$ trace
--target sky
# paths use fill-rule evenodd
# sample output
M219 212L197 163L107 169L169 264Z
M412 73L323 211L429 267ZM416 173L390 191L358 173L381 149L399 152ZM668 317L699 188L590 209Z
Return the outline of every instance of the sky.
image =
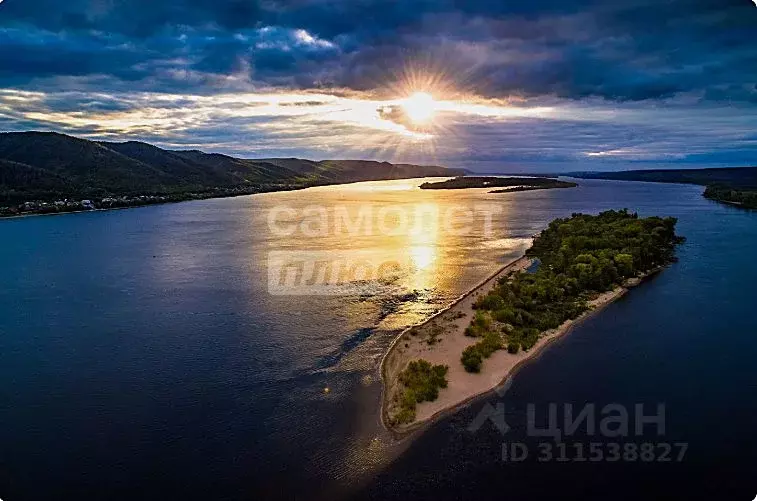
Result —
M174 149L199 149L245 157L355 158L437 164L488 172L541 172L757 165L757 7L752 0L437 0L0 0L0 131L51 130L93 139L139 140Z

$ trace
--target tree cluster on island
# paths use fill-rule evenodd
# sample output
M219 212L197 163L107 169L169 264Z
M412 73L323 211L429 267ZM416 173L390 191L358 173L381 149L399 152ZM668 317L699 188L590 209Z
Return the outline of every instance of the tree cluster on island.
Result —
M623 210L604 212L596 216L575 213L571 218L554 220L535 240L526 255L539 260L539 269L533 273L523 272L502 278L488 294L478 299L474 305L476 314L465 334L481 340L464 350L460 360L468 372L479 372L484 360L497 350L506 347L510 353L531 349L545 332L558 327L568 320L577 318L589 308L588 301L598 294L615 288L627 279L637 277L674 260L675 246L683 240L675 234L676 219L655 217L639 218L637 214Z

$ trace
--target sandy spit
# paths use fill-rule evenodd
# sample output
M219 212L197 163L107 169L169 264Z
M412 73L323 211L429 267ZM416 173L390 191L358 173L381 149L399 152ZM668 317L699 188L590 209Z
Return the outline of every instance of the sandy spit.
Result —
M570 331L577 324L624 295L629 288L639 284L641 279L630 279L625 285L599 295L589 302L590 310L574 320L567 321L557 328L545 332L534 347L528 351L510 355L506 350L499 350L483 361L482 370L479 374L466 372L460 360L463 350L479 340L463 334L474 316L473 304L479 296L487 294L496 284L500 277L527 269L532 263L531 259L522 257L504 267L450 305L421 324L408 328L397 337L382 360L381 371L383 386L381 417L383 425L397 438L401 438L427 425L449 412L466 404L476 397L492 390L504 383L520 365L536 356L549 344ZM393 399L399 388L397 376L411 360L424 359L431 363L448 365L448 388L440 390L438 400L418 404L416 410L416 420L408 425L390 426L390 417L394 410ZM430 338L436 339L430 344Z

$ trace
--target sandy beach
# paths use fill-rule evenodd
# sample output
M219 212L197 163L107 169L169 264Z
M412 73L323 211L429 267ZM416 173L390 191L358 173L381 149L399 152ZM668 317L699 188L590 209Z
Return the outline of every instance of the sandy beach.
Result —
M532 263L531 259L522 257L503 268L460 298L448 308L439 312L423 323L405 330L394 342L382 361L381 371L384 387L382 406L382 423L397 436L403 436L427 424L447 412L468 402L477 396L492 390L504 382L524 362L536 356L545 346L566 333L579 322L624 295L630 287L638 285L640 278L625 283L626 287L619 287L599 295L588 303L591 309L575 320L566 321L559 328L546 331L531 350L510 354L505 350L498 350L484 361L480 373L467 373L460 361L462 350L480 340L464 334L474 315L472 305L478 297L492 289L500 277L527 269ZM424 402L417 405L415 421L406 425L390 426L390 418L395 412L394 397L398 389L397 376L411 360L424 359L431 363L448 365L448 388L440 390L438 398L432 402Z

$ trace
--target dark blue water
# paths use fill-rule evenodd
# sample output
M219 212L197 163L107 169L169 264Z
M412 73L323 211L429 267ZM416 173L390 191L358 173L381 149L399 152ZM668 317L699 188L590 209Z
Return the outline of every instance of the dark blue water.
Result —
M379 474L356 498L385 499L715 499L752 500L757 493L757 432L754 427L757 409L757 266L754 261L757 244L757 213L733 209L686 196L686 190L657 185L636 185L613 192L617 203L649 214L663 213L679 217L679 232L689 239L679 250L680 261L581 325L571 335L551 347L515 376L512 387L502 396L492 393L427 430L399 460ZM527 436L527 405L535 404L540 428L546 427L548 403L573 406L619 404L630 410L642 403L648 415L656 415L656 405L665 404L665 433L658 437L656 427L646 426L643 435L619 438L583 433L559 439ZM684 443L689 447L681 462L626 460L615 462L539 461L538 446L545 441L552 444L599 443ZM503 403L509 431L502 435L490 422L474 433L468 427L487 404ZM531 454L523 462L502 461L502 443L524 443Z
M4 499L230 499L366 497L427 498L565 496L602 493L613 498L658 488L680 493L745 492L757 485L746 473L755 470L757 391L757 312L754 289L757 271L752 261L757 243L757 215L701 199L699 187L581 180L581 188L494 196L478 193L432 193L373 187L365 191L342 187L104 212L0 221L0 496ZM679 232L689 238L679 251L681 261L586 323L519 372L505 397L511 429L507 441L523 436L522 409L528 403L666 403L666 440L690 443L686 461L675 465L534 463L503 464L499 459L503 437L488 425L474 434L465 430L487 398L438 423L416 439L396 445L379 427L377 367L397 328L416 322L450 301L523 250L523 240L555 217L620 207L679 217ZM267 232L265 212L276 206L430 203L442 206L474 200L492 200L506 209L495 221L496 235L412 241L378 238L281 239ZM267 290L267 253L272 249L331 249L351 246L411 253L427 272L406 279L418 295L378 293L374 296L273 297Z

